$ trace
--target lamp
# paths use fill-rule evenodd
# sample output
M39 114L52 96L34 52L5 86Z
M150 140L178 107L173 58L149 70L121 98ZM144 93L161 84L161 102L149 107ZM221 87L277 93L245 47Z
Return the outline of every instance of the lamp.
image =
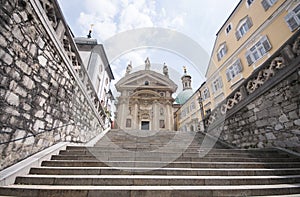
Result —
M201 95L201 93L199 90L199 95L198 100L197 98L200 108L201 118L203 125L204 130L205 132L206 128L204 117L203 101L203 99Z

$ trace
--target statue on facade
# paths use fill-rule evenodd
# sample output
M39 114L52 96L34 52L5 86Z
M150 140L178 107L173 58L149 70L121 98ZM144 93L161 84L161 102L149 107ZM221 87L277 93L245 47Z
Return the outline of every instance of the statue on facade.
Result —
M186 66L183 66L184 74L188 73L187 72L187 70Z
M150 66L151 66L149 58L147 57L145 61L145 70L150 70Z
M126 69L126 74L125 75L129 74L131 72L132 68L132 63L131 60Z
M168 77L169 77L168 72L168 68L166 64L167 63L164 63L163 70L163 74Z

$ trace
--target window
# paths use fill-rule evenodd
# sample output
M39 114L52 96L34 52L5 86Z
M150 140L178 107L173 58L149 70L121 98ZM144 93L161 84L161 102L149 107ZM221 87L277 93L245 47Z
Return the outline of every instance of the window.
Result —
M126 128L130 128L131 126L131 119L126 119Z
M248 63L248 65L250 65L255 62L267 53L267 52L271 50L271 45L267 37L268 36L263 36L257 43L248 50L246 54L246 58Z
M219 47L219 48L217 56L219 62L221 59L221 58L225 56L227 52L227 48L225 43L223 44Z
M101 79L99 75L97 77L96 86L96 90L97 92L100 88L100 85Z
M285 20L288 26L292 32L296 30L299 27L300 23L300 4L298 4L293 10L289 12L287 16L285 16Z
M101 63L99 67L99 72L102 73L103 69L103 65Z
M165 128L165 124L164 120L159 120L159 127L161 128Z
M247 5L250 6L254 1L255 0L247 0Z
M237 29L235 35L236 33L236 36L237 40L238 40L246 34L253 25L252 21L251 21L250 17L247 16L247 17L240 22Z
M231 31L232 27L232 25L230 23L226 28L226 30L225 30L227 34Z
M195 108L195 103L193 101L190 105L190 111L193 111Z
M208 88L206 88L205 90L204 88L203 94L203 98L204 100L210 97L210 94Z
M242 73L242 65L240 59L238 59L234 64L227 68L226 73L227 80L229 81L239 74L241 71Z
M145 85L149 85L149 81L145 81L144 84Z
M106 87L108 84L108 78L106 78L105 83Z
M262 0L261 3L265 11L266 11L278 1L276 0Z
M221 78L216 79L214 82L213 80L212 87L213 92L216 92L220 90L223 86L223 84Z

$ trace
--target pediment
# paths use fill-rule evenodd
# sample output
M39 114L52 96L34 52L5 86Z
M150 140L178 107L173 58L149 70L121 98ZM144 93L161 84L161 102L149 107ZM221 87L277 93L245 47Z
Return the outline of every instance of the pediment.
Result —
M139 71L128 75L124 77L116 83L116 86L117 90L120 89L129 89L147 86L147 87L160 88L166 88L171 89L175 92L177 88L177 85L171 80L167 77L161 74L151 71L147 70L149 71Z

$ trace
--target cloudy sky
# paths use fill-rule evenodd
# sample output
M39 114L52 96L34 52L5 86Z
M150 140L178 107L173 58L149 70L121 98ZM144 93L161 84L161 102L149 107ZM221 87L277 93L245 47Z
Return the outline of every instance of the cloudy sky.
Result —
M103 43L109 60L117 82L124 74L127 65L131 60L134 70L142 69L146 58L149 57L153 69L160 71L164 62L168 65L171 77L175 82L180 83L180 76L183 74L182 67L187 65L188 71L192 76L193 82L193 89L196 90L205 79L204 77L208 61L214 42L216 34L240 0L162 0L160 1L150 0L58 0L65 17L73 33L77 37L86 37L92 23L92 37L97 39L99 43ZM182 86L179 84L179 92Z

